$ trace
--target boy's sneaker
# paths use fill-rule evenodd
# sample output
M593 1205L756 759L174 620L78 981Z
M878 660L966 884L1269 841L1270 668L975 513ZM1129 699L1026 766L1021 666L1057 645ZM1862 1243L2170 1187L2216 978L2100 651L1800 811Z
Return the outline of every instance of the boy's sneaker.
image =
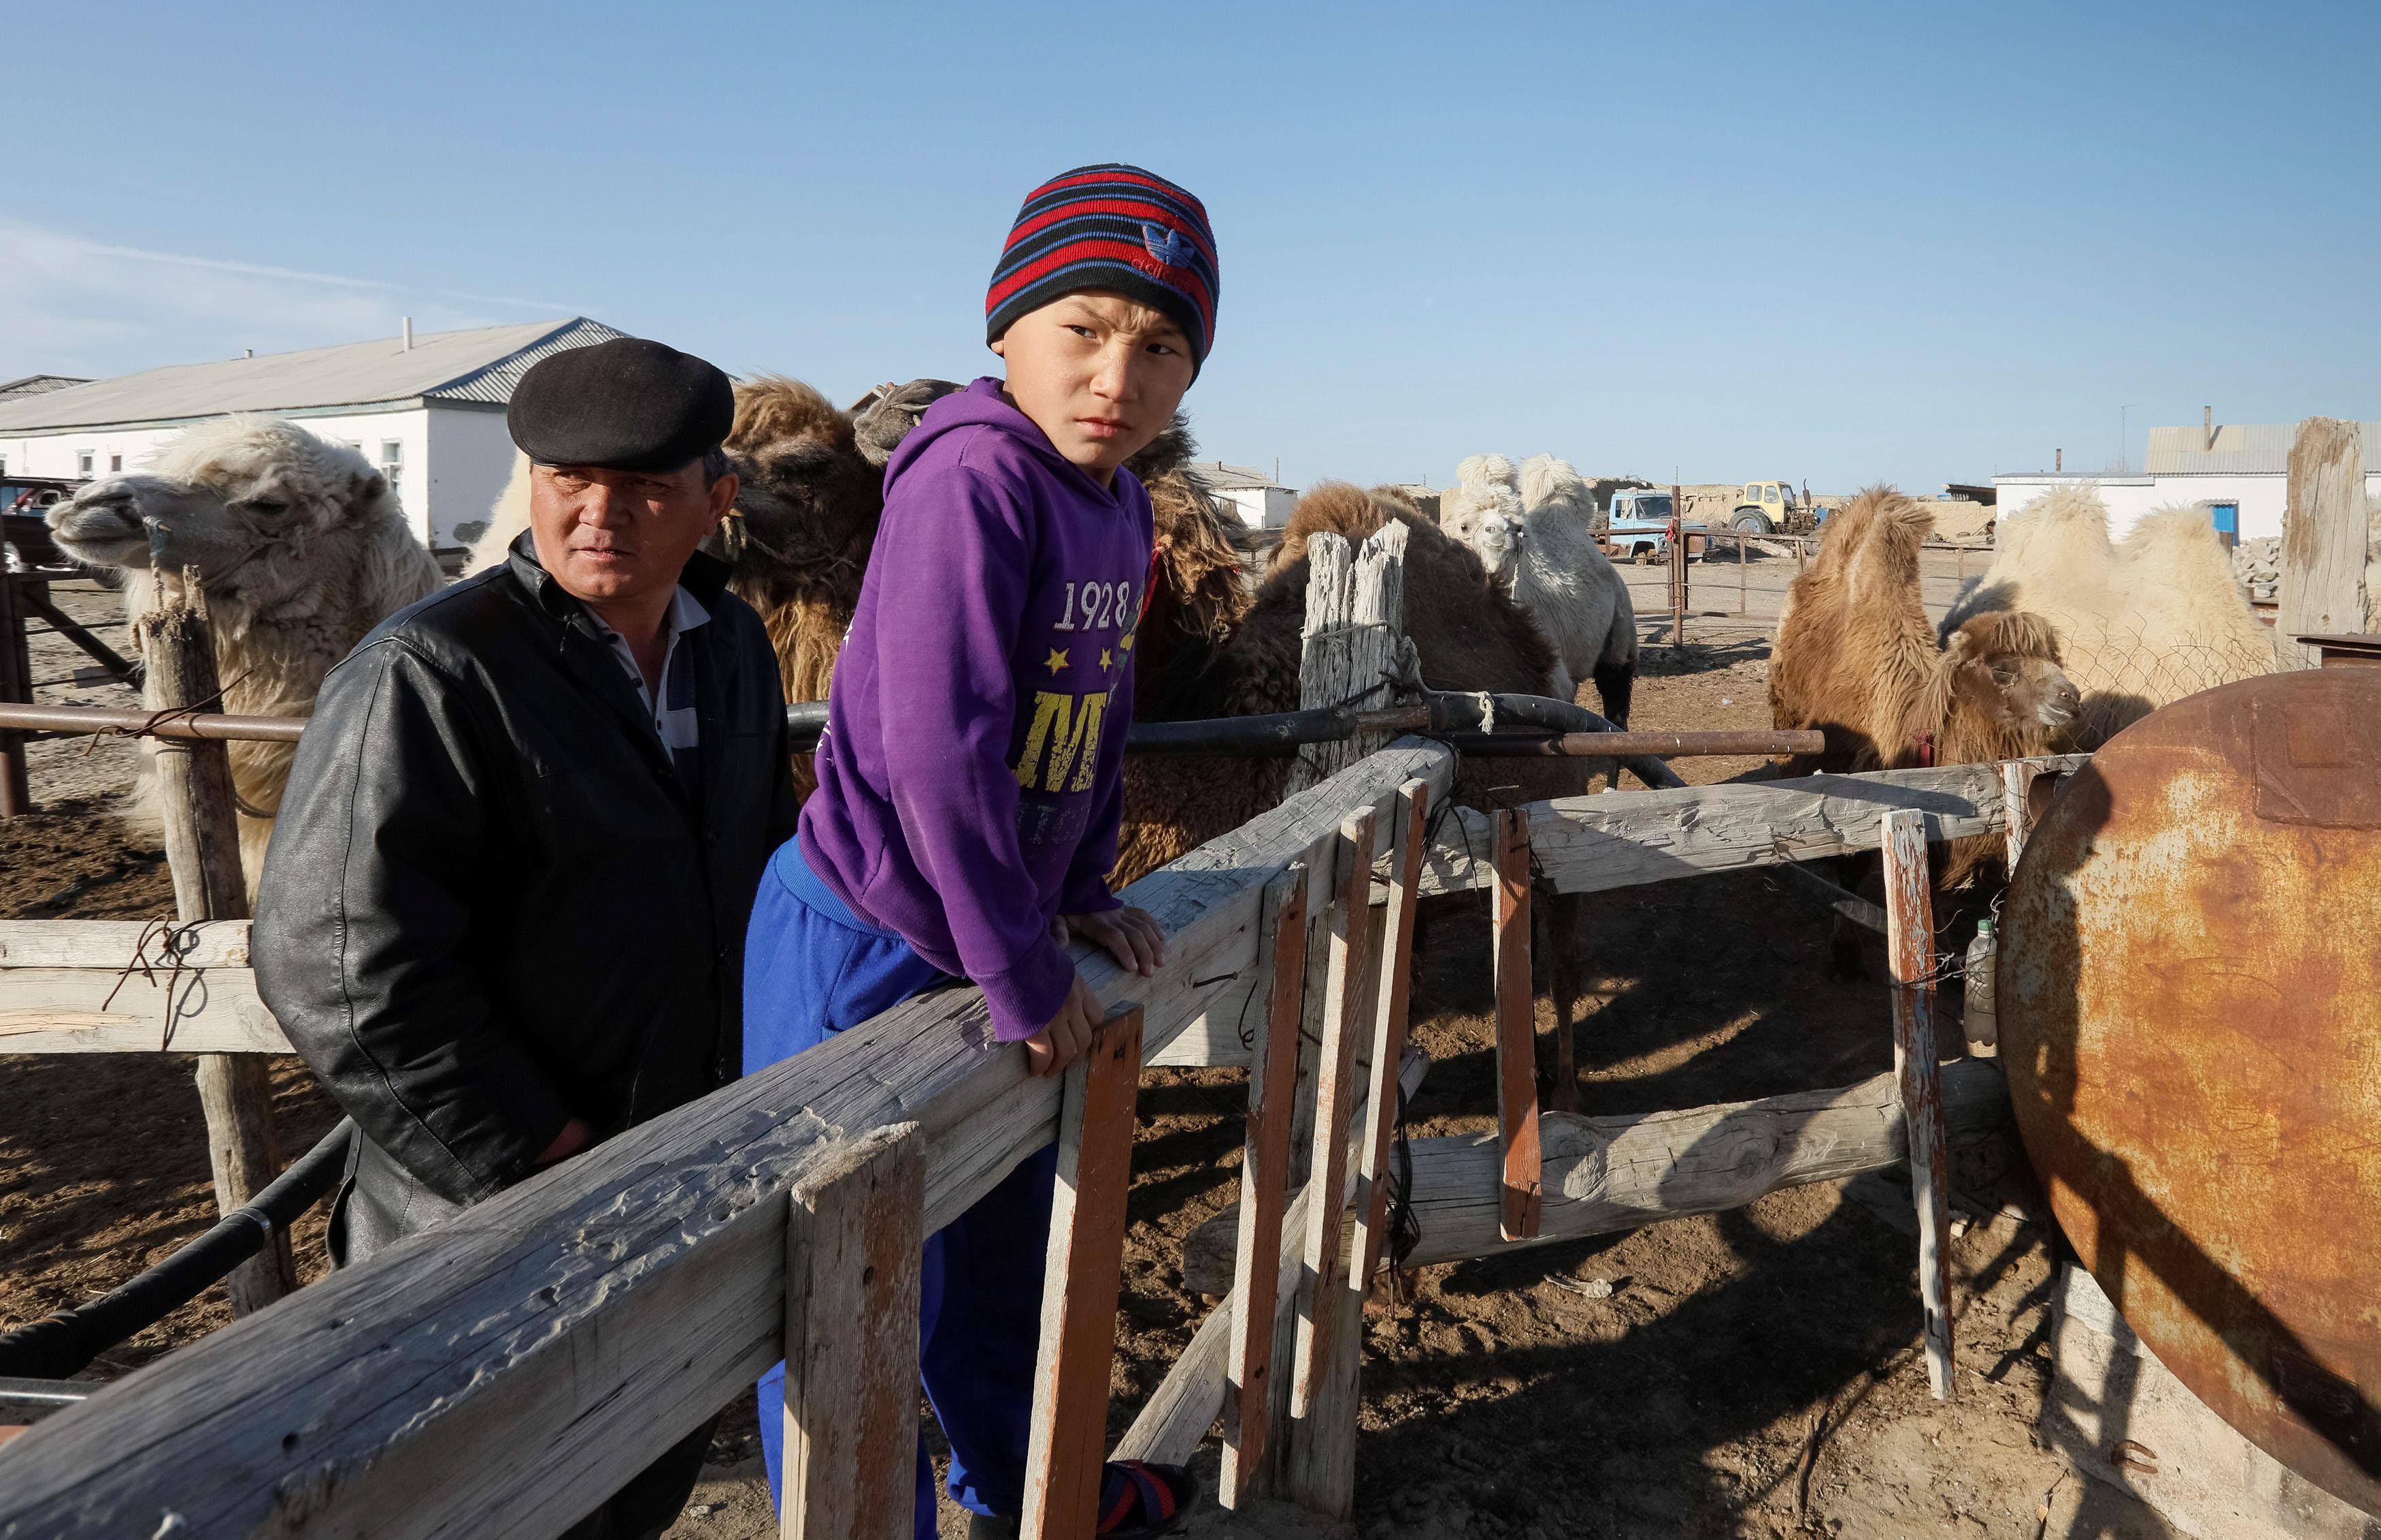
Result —
M1131 1460L1110 1462L1104 1467L1097 1534L1104 1540L1153 1540L1178 1528L1200 1493L1198 1479L1186 1468ZM1020 1532L1020 1520L971 1513L968 1540L1016 1540Z

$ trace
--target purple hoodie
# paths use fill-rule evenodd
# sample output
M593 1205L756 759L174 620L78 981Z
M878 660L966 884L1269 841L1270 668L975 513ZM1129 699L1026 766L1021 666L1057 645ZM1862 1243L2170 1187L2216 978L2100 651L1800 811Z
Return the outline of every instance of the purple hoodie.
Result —
M1105 880L1115 861L1122 798L1121 756L1131 704L1133 637L1151 560L1153 524L1148 495L1129 471L1105 490L1064 458L988 376L934 404L888 463L884 512L853 623L836 666L827 730L815 757L818 786L800 819L804 861L861 917L899 934L926 962L983 987L1000 1040L1023 1040L1055 1016L1073 981L1073 961L1049 936L1053 916L1117 907Z

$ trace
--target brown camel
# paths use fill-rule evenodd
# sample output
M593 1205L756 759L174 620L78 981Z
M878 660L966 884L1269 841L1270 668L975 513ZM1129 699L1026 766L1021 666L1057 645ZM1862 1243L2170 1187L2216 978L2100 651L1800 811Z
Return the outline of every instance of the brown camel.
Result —
M2012 609L1971 614L1939 643L1921 601L1919 555L1934 519L1928 507L1887 487L1874 487L1826 522L1819 556L1789 588L1768 673L1775 727L1821 730L1825 752L1789 760L1784 774L1839 773L2003 760L2045 753L2079 709L2080 694L2061 668L2056 632L2041 617ZM1935 870L1937 887L1951 890L1997 865L2005 847L1997 837L1954 840ZM1848 922L1836 922L1827 971L1840 979L1862 973L1862 936ZM1851 857L1838 865L1838 878L1850 886L1872 860Z
M2043 617L2017 610L1990 610L1971 615L1938 643L1919 595L1919 550L1934 521L1928 507L1889 488L1867 489L1827 524L1818 557L1789 589L1769 666L1774 726L1825 733L1825 750L1789 763L1787 775L1984 762L2045 753L2079 707L2078 691L2061 669L2057 634Z

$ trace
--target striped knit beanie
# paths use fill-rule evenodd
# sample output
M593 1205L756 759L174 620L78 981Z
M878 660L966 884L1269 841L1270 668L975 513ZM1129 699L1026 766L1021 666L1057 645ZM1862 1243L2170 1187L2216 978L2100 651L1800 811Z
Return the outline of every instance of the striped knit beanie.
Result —
M1162 312L1180 325L1193 350L1194 373L1211 350L1218 285L1215 246L1205 211L1197 197L1141 167L1102 164L1070 170L1035 189L1026 200L1010 232L986 296L987 342L998 340L1018 318L1072 292L1109 289Z

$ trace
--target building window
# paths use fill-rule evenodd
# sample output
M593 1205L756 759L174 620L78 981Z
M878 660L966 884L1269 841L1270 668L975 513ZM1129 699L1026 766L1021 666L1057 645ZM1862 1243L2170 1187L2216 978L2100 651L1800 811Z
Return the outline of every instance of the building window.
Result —
M123 456L119 453L111 453L109 458L109 470L112 474L121 472L123 466Z
M93 473L93 452L87 450L78 452L77 458L78 476L88 477Z
M396 440L384 440L381 445L381 470L388 483L392 495L401 495L402 464L402 443Z

